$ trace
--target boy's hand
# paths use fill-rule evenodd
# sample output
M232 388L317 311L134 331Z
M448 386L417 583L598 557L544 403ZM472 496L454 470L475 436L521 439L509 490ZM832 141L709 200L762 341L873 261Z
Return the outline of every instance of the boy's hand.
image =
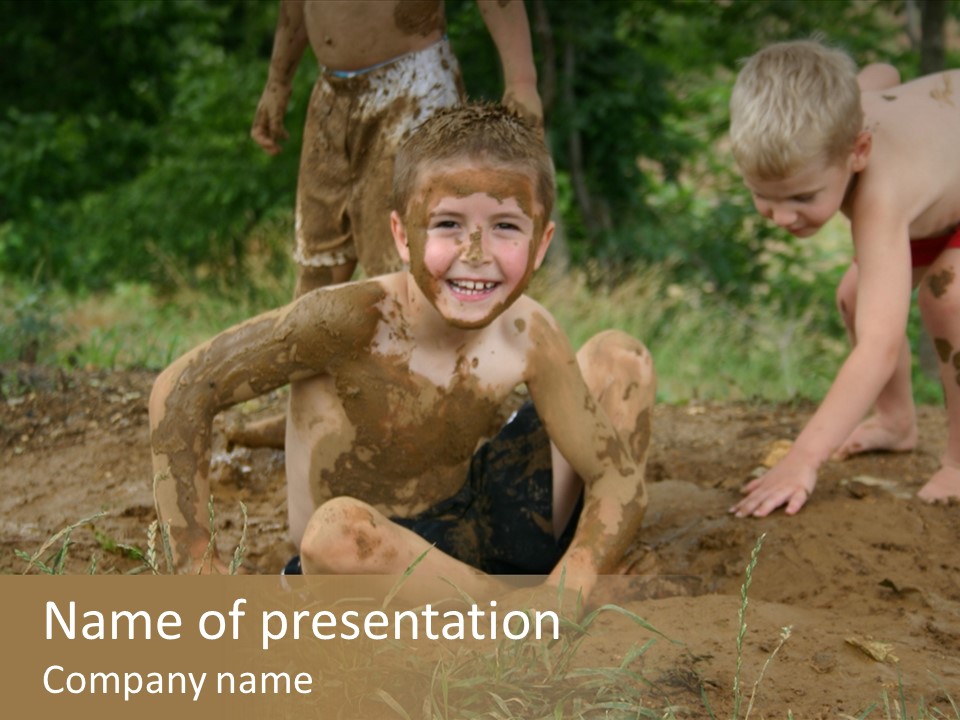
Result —
M279 141L287 140L289 135L284 126L283 122L287 105L291 92L290 86L270 81L266 86L258 104L250 135L268 154L275 155L282 149Z
M506 87L502 101L503 105L517 114L542 134L544 129L542 103L538 92L535 83L514 83L513 85Z
M794 460L789 455L763 475L747 483L741 490L746 496L728 510L738 517L764 517L782 505L786 505L784 512L788 515L796 514L805 504L816 484L816 470L807 464Z

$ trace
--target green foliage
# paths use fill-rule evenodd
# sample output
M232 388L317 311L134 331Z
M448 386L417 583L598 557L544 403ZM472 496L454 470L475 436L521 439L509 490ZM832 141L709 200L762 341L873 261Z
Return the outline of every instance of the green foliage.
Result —
M287 300L289 289L256 298L263 281L293 271L276 257L290 252L293 199L304 111L316 70L308 50L296 81L286 124L292 137L279 157L268 157L248 137L250 122L267 72L278 5L231 0L89 0L83 3L1 0L0 45L14 62L0 64L0 271L7 289L0 327L0 360L39 359L112 367L159 366L197 340L250 312ZM724 148L729 93L739 60L768 42L820 32L849 50L860 63L883 59L897 64L906 78L916 73L918 57L902 43L903 4L871 0L760 0L749 2L527 0L551 146L558 166L558 212L570 260L588 271L587 289L617 297L644 295L631 280L655 267L657 302L626 306L627 314L658 314L657 324L618 316L620 326L644 325L640 334L663 356L690 356L703 337L723 336L738 344L722 357L716 345L699 360L715 372L710 381L689 362L681 363L666 398L820 395L843 353L843 331L833 307L833 289L849 254L849 242L797 242L758 218ZM471 97L497 99L504 89L497 55L474 0L446 0L449 30ZM104 297L144 310L157 326L119 316L104 329L73 328L56 303L71 302L55 287L68 289L82 305ZM184 307L183 300L200 283L230 299ZM918 375L918 398L939 401L939 387ZM277 227L264 265L263 227ZM581 311L568 297L558 297L554 310L570 304L570 316ZM589 312L575 334L605 314ZM743 372L743 366L763 368L767 379ZM178 295L181 305L164 307L163 296ZM914 314L909 333L915 342L919 325Z
M10 61L0 68L0 273L56 283L75 289L106 288L120 281L143 281L165 287L219 277L235 283L245 277L250 230L266 216L292 207L304 106L315 71L308 51L298 76L287 124L292 136L285 153L270 159L248 137L249 123L267 71L277 4L236 0L92 0L82 3L0 1L5 18L0 43ZM726 103L737 60L770 41L822 32L849 49L859 61L891 59L909 76L917 58L900 50L901 5L882 2L768 0L745 3L625 0L599 4L585 0L527 0L552 146L559 172L559 204L573 261L597 260L615 276L629 272L634 261L669 262L677 281L707 282L736 303L747 302L767 271L758 258L775 232L758 223L719 141L726 130ZM471 97L499 99L503 83L496 52L474 0L446 0L450 34Z
M818 302L780 312L766 302L752 301L742 305L729 301L708 284L692 285L671 282L672 268L664 265L638 266L615 287L592 283L590 273L573 272L561 278L544 273L535 278L532 294L552 311L577 347L601 328L617 328L642 339L653 351L658 370L658 401L673 403L700 400L735 400L754 399L785 400L822 397L847 351L846 343L819 330L827 315L836 315L830 302Z
M167 287L190 275L241 278L250 229L276 207L292 206L298 153L292 149L271 160L248 138L249 126L266 74L274 6L238 2L121 2L101 0L91 3L16 3L15 21L1 37L25 62L4 65L11 87L20 89L0 121L0 266L4 273L59 282L69 288L104 288L122 280L144 280ZM78 91L59 90L64 74L50 58L91 70L87 75L69 75ZM292 148L298 146L304 94L291 104ZM35 30L35 43L22 38L21 27ZM300 90L311 81L307 71L298 77ZM58 53L70 50L77 54L69 60Z
M0 289L0 297L3 301L0 311L0 362L18 361L31 363L37 361L41 354L61 337L64 331L62 324L57 315L57 308L43 287L31 287L25 284Z

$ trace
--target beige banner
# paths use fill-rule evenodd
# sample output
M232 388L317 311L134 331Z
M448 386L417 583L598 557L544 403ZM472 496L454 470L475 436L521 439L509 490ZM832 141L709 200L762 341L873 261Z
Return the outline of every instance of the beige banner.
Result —
M238 577L0 576L4 607L2 633L5 660L2 683L6 717L91 719L120 718L180 720L222 718L455 718L491 707L526 716L522 708L560 706L576 697L569 670L583 632L572 620L592 620L587 612L560 608L554 595L531 591L522 603L523 590L498 600L464 598L451 589L450 596L414 606L399 605L395 578L345 577L297 578L254 576ZM619 647L606 664L618 668L634 649L658 635L629 613L612 611ZM609 680L614 696L604 700L614 717L630 716L633 691ZM616 584L627 580L609 579L607 597L618 595Z

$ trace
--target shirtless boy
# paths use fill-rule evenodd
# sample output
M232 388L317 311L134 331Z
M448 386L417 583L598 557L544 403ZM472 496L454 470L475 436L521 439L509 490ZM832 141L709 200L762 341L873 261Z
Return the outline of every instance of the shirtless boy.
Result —
M745 485L745 497L730 509L739 516L765 516L783 504L788 515L800 510L815 487L818 467L832 455L838 459L870 450L908 451L916 447L917 425L910 381L911 354L905 334L912 289L918 288L918 300L924 324L937 349L950 430L940 468L917 493L928 502L960 497L960 282L954 282L960 263L960 109L960 71L948 71L900 84L898 71L887 65L870 65L859 74L848 55L813 40L776 44L752 56L738 75L731 101L731 135L736 163L760 213L798 238L812 237L838 210L850 219L855 257L837 289L837 301L853 347L822 403L783 460L763 476Z
M177 360L158 377L149 403L155 472L171 474L157 485L161 519L170 523L175 555L183 569L198 568L208 542L207 509L211 422L218 411L292 381L286 448L289 525L305 573L398 574L435 543L417 569L418 577L448 577L470 592L488 589L484 573L544 574L555 585L566 567L565 586L589 592L598 574L612 572L638 532L647 501L644 474L655 382L652 359L641 343L618 331L606 331L589 340L576 355L550 313L523 292L552 239L553 168L540 133L497 106L466 106L437 112L404 144L397 158L392 232L396 249L409 268L393 274L320 289L226 331ZM501 429L497 418L502 402L519 383L525 383L532 401Z
M313 90L307 112L297 189L295 258L298 265L297 296L316 287L349 280L358 262L368 276L398 270L401 264L393 246L389 224L393 158L400 142L419 124L439 108L460 104L463 94L459 66L447 42L443 0L281 0L268 79L257 108L250 135L269 153L276 154L287 135L283 123L294 73L309 42L322 70ZM540 123L542 114L526 13L523 0L478 0L479 9L497 48L503 69L505 85L504 104Z
M297 264L296 297L314 288L350 280L358 263L368 277L398 270L402 266L393 244L389 221L394 157L400 143L414 128L439 109L460 104L464 95L459 65L447 42L444 0L281 0L268 78L256 111L250 136L270 154L276 154L287 135L283 122L294 75L308 43L322 68L308 105L297 187L294 258ZM542 125L542 110L524 0L477 0L479 9L497 49L504 72L504 104L537 125ZM280 415L227 429L231 445L283 447L284 417Z

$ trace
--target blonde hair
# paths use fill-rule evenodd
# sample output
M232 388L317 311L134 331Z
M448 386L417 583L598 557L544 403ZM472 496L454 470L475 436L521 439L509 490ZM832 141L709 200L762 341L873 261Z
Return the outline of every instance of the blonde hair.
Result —
M850 56L841 50L827 46L818 39L776 43L751 56L741 70L734 86L730 103L730 131L733 154L741 174L765 180L783 179L816 159L830 165L852 151L863 122L856 65Z
M500 105L480 103L473 103L440 110L418 127L398 151L395 162L393 182L393 207L401 216L405 215L416 190L420 171L424 166L440 162L462 159L476 160L495 166L513 167L529 172L534 179L538 202L542 205L545 217L549 217L554 204L555 184L553 163L542 136L535 128L518 115Z

